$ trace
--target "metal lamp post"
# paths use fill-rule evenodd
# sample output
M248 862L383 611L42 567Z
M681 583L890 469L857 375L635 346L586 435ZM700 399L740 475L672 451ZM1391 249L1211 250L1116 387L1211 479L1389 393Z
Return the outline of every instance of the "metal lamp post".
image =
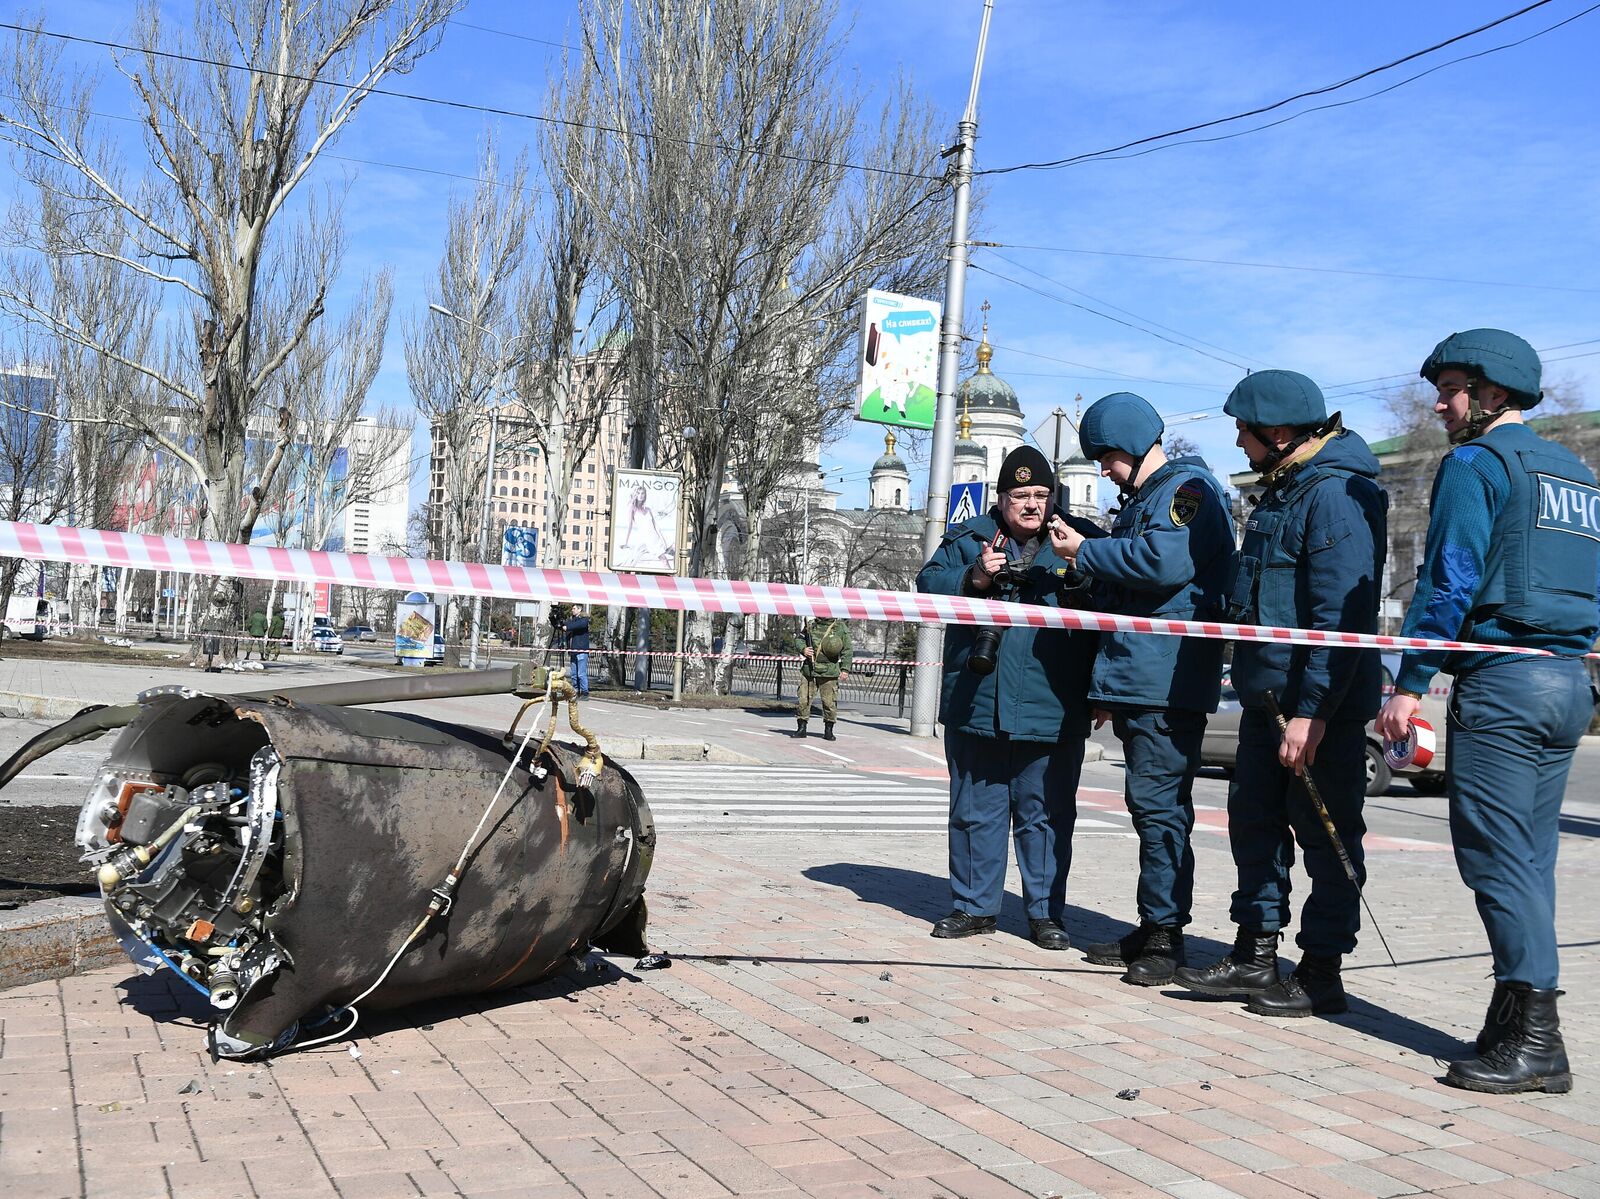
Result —
M955 396L958 380L965 279L969 249L967 234L974 148L977 134L977 98L994 0L985 0L969 94L954 146L955 162L950 175L954 201L951 237L948 247L934 435L930 464L923 547L925 560L937 549L944 530L953 469L955 434ZM913 736L934 737L942 673L938 661L942 654L943 629L938 625L926 624L919 626L910 731Z
M492 521L492 499L498 436L498 403L489 409L490 430L477 552L479 562L485 561L488 553L488 536ZM496 331L466 318L438 304L430 303L427 308L434 313L443 316L495 338L501 349L501 360L497 367L492 390L497 398L503 394L504 346L500 336ZM476 670L481 631L482 595L474 595L472 607L471 634L468 668Z

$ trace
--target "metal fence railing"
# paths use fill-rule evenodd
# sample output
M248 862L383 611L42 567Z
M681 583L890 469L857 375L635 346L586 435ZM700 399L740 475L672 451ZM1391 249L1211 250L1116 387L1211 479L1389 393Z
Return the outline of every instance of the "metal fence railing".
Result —
M793 701L797 693L801 660L798 656L740 656L700 655L714 675L727 671L725 694ZM913 664L903 662L857 659L840 686L839 702L857 708L876 708L904 718L909 701ZM606 677L631 686L640 656L634 652L589 650L589 671L593 686ZM516 659L555 664L567 661L571 650L496 646L491 650L495 660ZM672 689L675 654L655 652L645 655L648 690Z

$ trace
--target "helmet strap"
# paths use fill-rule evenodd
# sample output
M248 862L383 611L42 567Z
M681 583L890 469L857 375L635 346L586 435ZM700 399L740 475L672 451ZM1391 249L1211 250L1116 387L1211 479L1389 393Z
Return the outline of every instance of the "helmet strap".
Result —
M1317 448L1342 430L1342 413L1335 412L1320 424L1301 433L1281 448L1272 447L1264 435L1264 426L1247 426L1254 437L1269 448L1269 453L1260 465L1260 480L1263 484L1280 481L1276 478L1281 469L1285 476L1292 475L1309 457L1285 465L1286 461L1313 440L1319 441Z
M1465 426L1448 436L1451 444L1463 444L1479 437L1512 406L1510 398L1499 408L1491 411L1482 407L1480 396L1480 386L1484 381L1480 376L1470 376L1465 388L1468 398L1468 414Z

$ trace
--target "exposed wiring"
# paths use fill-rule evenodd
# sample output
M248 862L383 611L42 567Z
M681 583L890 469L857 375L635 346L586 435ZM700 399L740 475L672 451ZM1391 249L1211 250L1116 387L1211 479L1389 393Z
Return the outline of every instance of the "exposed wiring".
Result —
M325 1019L333 1019L346 1010L353 1014L349 1025L333 1034L290 1047L296 1051L327 1044L348 1037L360 1020L358 1006L382 985L399 961L436 916L449 912L454 890L483 829L497 806L520 761L522 755L538 726L538 722L531 722L511 759L503 777L444 883L433 891L428 909L408 935L374 982L356 997L343 1005Z

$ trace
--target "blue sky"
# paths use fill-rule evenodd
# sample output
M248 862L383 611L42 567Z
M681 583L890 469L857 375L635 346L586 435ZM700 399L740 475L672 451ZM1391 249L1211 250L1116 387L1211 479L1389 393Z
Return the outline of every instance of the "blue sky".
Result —
M1216 411L1245 368L1292 367L1320 381L1350 425L1375 439L1388 431L1383 406L1366 380L1410 375L1440 336L1477 324L1512 328L1541 348L1600 340L1600 280L1592 271L1600 229L1599 85L1591 66L1600 47L1600 11L1524 45L1442 69L1385 95L1235 138L1061 169L990 176L978 237L1008 248L975 251L967 288L969 332L976 332L977 304L989 300L996 370L1018 389L1031 426L1053 407L1127 388L1144 394L1166 415ZM978 169L1073 155L1257 106L1352 75L1508 13L1513 0L1307 5L1238 0L1227 5L997 0L982 85ZM532 137L533 124L378 97L370 102L323 169L350 175L348 282L386 262L396 269L396 310L374 404L409 403L399 337L401 322L419 313L442 246L446 200L476 169L477 146L490 122L510 149ZM569 0L474 0L419 69L390 83L399 90L537 112L560 51L532 39L563 40L574 17ZM874 95L903 70L952 131L967 93L981 0L934 0L920 5L841 0L849 30L845 69ZM1556 0L1502 27L1328 98L1359 97L1443 61L1524 37L1587 8L1585 0ZM825 452L826 465L844 468L843 503L865 503L865 469L882 449L881 428L863 425ZM44 6L47 26L101 37L126 35L128 6L79 1ZM1547 379L1572 379L1600 406L1600 341L1547 354ZM1180 425L1221 472L1244 468L1229 421L1217 417ZM1203 354L1054 301L1001 275L1187 343ZM1170 258L1266 263L1319 270L1260 269ZM68 61L90 66L103 52L73 49Z

